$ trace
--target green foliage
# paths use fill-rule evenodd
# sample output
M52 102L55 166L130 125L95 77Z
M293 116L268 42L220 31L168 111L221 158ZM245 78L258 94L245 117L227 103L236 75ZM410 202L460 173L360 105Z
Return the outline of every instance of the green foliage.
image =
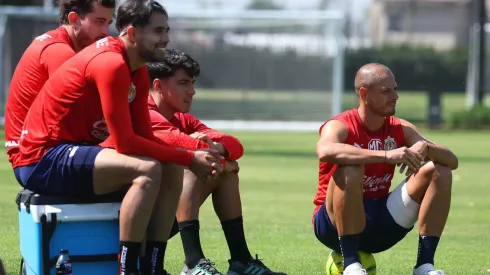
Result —
M201 64L202 72L199 83L202 88L259 89L288 91L287 90L318 90L323 91L331 89L332 85L331 80L333 60L329 57L301 55L292 50L279 53L264 49L226 45L216 40L213 47L205 47L198 45L181 44L176 46L192 55ZM347 51L345 56L344 85L347 90L352 90L354 86L353 80L356 72L360 66L370 62L382 63L391 68L395 74L400 90L425 91L460 92L465 90L467 63L467 51L463 49L439 52L430 48L412 47L403 45L378 48L369 48Z
M447 92L460 92L465 90L466 75L467 67L467 51L463 49L457 49L449 51L436 51L431 48L400 45L402 46L390 46L378 48L368 48L355 51L348 51L346 54L346 69L345 87L349 88L353 86L353 78L357 70L364 64L372 62L381 63L391 68L396 77L398 85L402 90L427 91L437 90Z
M480 105L473 108L467 110L463 110L453 113L450 119L449 124L452 129L490 129L490 107Z

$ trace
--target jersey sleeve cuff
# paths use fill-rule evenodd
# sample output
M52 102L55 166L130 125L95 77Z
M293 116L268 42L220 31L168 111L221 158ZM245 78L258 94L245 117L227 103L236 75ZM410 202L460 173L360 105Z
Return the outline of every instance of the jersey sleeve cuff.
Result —
M233 139L223 138L220 141L220 142L228 152L228 158L226 159L230 160L235 161L239 159L243 156L244 152L243 145L242 147L241 143Z
M194 158L194 154L192 151L184 150L180 149L182 150L177 150L178 152L177 158L180 160L176 163L189 167L191 165Z

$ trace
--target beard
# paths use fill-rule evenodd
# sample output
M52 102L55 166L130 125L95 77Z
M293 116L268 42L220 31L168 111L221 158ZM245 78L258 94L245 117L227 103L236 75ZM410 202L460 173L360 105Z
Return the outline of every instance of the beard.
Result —
M106 38L103 36L99 36L93 39L85 32L84 33L83 29L80 29L76 34L76 39L77 43L80 47L84 48L103 38Z
M394 107L392 110L390 110L380 108L378 109L374 108L370 108L372 112L380 116L385 116L383 117L392 116L396 113L396 111Z
M159 54L156 52L159 50L153 50L153 51L144 46L140 46L138 49L138 52L141 58L146 62L163 62L164 60L164 55L163 53Z

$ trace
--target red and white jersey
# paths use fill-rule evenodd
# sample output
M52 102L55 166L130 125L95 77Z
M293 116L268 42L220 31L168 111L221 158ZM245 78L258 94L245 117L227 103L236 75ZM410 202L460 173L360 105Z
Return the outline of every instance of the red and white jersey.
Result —
M65 28L61 26L56 29L47 32L35 38L25 52L19 61L12 78L8 94L5 112L5 135L7 151L9 159L13 166L16 166L19 159L19 142L23 125L28 111L43 86L50 76L65 62L76 54L74 46Z
M320 128L320 134L325 124L331 120L338 120L344 123L348 130L348 136L344 143L352 145L359 148L373 150L392 150L403 146L404 142L404 135L401 123L399 119L393 116L386 117L384 125L378 130L374 132L370 131L363 123L358 113L358 108L346 111L332 118L323 124ZM366 164L363 184L364 192L363 194L364 198L380 198L388 196L395 169L395 165L384 163L380 163ZM314 201L316 207L314 212L315 214L325 201L327 192L328 184L337 166L336 164L320 162L319 167L319 176L318 189Z
M193 153L188 151L161 144L159 139L154 136L151 126L147 102L150 81L146 65L132 72L124 43L120 38L106 37L87 47L65 63L50 77L33 103L26 117L20 144L20 158L16 165L21 166L30 165L38 162L50 148L63 143L71 143L91 145L96 145L107 139L110 135L116 150L122 154L138 155L150 157L162 162L174 162L188 167L193 162Z

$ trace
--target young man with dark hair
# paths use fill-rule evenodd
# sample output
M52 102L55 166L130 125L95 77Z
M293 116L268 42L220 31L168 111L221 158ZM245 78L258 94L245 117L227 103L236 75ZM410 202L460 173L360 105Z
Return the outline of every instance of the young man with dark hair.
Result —
M145 62L163 60L165 48L169 41L168 34L167 13L161 5L151 0L127 0L117 9L116 24L121 34L118 38L106 37L87 47L65 63L49 78L27 114L20 144L20 158L15 168L24 187L42 194L84 197L105 194L120 190L127 190L120 209L120 241L119 274L139 274L138 262L141 245L146 236L146 253L140 264L141 273L159 275L168 274L162 267L168 238L173 224L182 188L183 170L179 165L186 166L201 177L213 178L222 170L219 164L221 157L212 150L195 151L179 149L161 144L152 132L147 106L149 79ZM109 133L115 149L104 148L97 145L109 137Z
M243 147L239 140L234 137L209 128L189 113L195 93L194 84L200 73L200 68L198 63L185 53L174 49L167 49L162 62L147 63L151 81L151 90L148 99L150 116L154 134L167 144L192 150L203 148L214 148L226 159L223 172L215 179L209 182L189 170L185 170L183 188L177 213L177 219L186 259L181 275L201 274L206 275L223 274L216 270L210 260L206 259L202 250L199 234L199 208L211 194L215 211L221 222L231 255L230 264L227 275L258 274L266 275L281 274L272 271L258 259L251 256L245 238L239 189L239 167L237 161L243 154Z
M9 160L16 167L19 156L19 142L24 121L28 111L31 105L46 81L62 64L82 49L99 39L107 36L109 26L112 22L116 0L60 0L60 27L50 31L35 38L31 44L26 50L21 58L13 75L6 104L5 133L7 152ZM17 173L16 178L20 182Z

